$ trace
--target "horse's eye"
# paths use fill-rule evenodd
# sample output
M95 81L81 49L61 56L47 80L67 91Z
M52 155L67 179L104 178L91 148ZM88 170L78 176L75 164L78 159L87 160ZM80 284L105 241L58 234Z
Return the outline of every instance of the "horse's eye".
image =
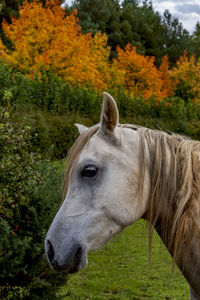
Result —
M98 170L99 169L95 166L93 165L89 165L85 167L84 168L81 173L81 176L86 177L94 177L96 174Z

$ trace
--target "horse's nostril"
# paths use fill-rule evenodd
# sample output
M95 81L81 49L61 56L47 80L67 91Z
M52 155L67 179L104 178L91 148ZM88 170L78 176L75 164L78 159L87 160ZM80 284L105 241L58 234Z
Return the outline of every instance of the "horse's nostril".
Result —
M79 266L80 264L83 251L81 247L78 247L75 253L75 255L69 270L68 272L72 274L78 271L79 270Z
M50 265L53 270L61 272L65 271L70 273L74 273L78 271L80 268L83 254L83 250L81 246L77 243L73 243L66 253L64 250L64 254L60 254L58 250L55 245L54 249L53 244L49 239L46 239L45 244L46 256Z
M54 250L52 245L50 241L48 239L47 242L48 246L47 255L51 264L54 265L55 264L54 255Z
M83 248L79 247L78 248L75 255L74 260L75 264L79 263L77 264L79 264L81 257L82 253L82 249Z

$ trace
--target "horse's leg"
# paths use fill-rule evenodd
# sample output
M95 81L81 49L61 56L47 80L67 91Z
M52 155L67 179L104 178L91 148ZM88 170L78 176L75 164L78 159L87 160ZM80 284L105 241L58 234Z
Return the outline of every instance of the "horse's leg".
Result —
M200 300L200 296L198 296L194 290L193 290L191 286L190 287L190 300Z

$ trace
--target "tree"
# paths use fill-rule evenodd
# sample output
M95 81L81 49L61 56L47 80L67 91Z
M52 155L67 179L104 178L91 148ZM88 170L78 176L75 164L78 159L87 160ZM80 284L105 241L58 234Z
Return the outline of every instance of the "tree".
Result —
M178 83L178 79L177 79L173 76L171 76L171 72L169 69L169 61L168 56L164 56L163 58L162 56L162 61L160 65L159 70L161 72L162 86L161 91L162 95L166 97L173 96L175 93L176 87Z
M182 25L177 18L172 17L172 16L168 10L167 9L164 13L162 20L162 24L164 29L163 35L164 41L164 46L165 50L163 54L164 55L168 55L170 62L171 66L175 65L180 56L182 56L185 50L189 49L190 41L190 37L188 31L184 29Z
M143 46L141 41L139 32L138 32L135 27L137 25L133 22L137 22L135 14L138 9L138 5L137 1L133 0L124 0L122 3L121 13L120 18L120 22L121 20L120 26L122 34L122 43L119 45L124 49L127 44L130 44L137 47L137 51L141 54L145 54L145 50Z
M107 87L107 78L112 76L108 75L109 71L109 54L110 50L107 46L107 36L99 33L97 33L93 38L91 34L83 34L77 20L75 12L70 15L66 16L64 11L60 5L60 1L48 1L44 7L40 1L36 0L32 2L25 1L19 11L19 18L11 17L11 24L5 21L3 23L3 27L6 37L11 40L12 44L14 45L14 49L3 51L1 56L6 55L12 65L20 69L21 71L32 75L38 72L42 66L47 69L50 68L58 75L71 84L76 84L80 86L85 85L100 90Z
M4 19L8 22L12 21L11 20L11 16L13 16L17 17L18 15L18 10L20 2L19 0L2 0L2 1L0 4L0 37L7 46L10 47L12 46L9 40L7 39L6 38L3 33L2 26L3 19Z
M77 15L80 21L80 25L84 33L88 33L89 32L93 34L97 33L98 31L105 32L106 30L106 24L109 18L110 14L107 3L107 0L75 0L72 7L73 9L77 9L78 13Z
M120 21L121 15L121 9L120 5L119 0L107 0L107 3L109 10L110 15L108 21L107 19L106 27L106 31L105 31L108 37L108 45L110 46L111 50L110 54L110 58L116 57L116 47L117 45L121 45L123 41L123 34L122 34ZM128 35L128 29L127 31L127 37Z
M176 95L180 97L186 101L187 102L192 99L194 101L199 101L200 97L200 84L199 86L200 78L200 59L197 60L199 61L195 61L195 57L192 54L189 58L186 51L185 51L183 55L179 59L176 66L171 72L171 74L172 78L178 82L176 89Z
M0 210L0 250L1 254L0 261L0 299L38 299L37 294L42 299L55 299L59 281L62 282L61 276L55 288L55 281L59 279L52 276L50 271L43 260L45 231L46 233L50 223L58 208L61 197L60 185L62 180L60 173L46 158L42 160L40 154L33 152L33 144L34 137L30 127L27 124L22 114L20 116L11 109L10 113L7 109L0 107Z
M78 13L77 15L79 19L82 30L85 33L91 32L93 35L99 31L107 34L108 38L108 43L111 48L111 57L115 56L116 45L123 43L121 39L120 18L120 9L121 11L119 0L102 0L104 1L98 0L75 0L72 5L70 9L67 8L67 12L74 9L77 9Z
M114 60L114 65L116 65L119 71L123 73L123 78L122 83L125 88L130 91L133 95L142 96L147 99L151 97L151 96L155 96L157 99L161 99L163 95L162 95L161 91L163 82L162 83L161 75L160 71L155 67L154 62L154 57L145 57L141 55L136 53L136 47L132 47L129 45L127 45L124 50L117 46L118 58Z
M12 16L18 16L18 9L21 1L19 0L2 0L1 4L0 5L0 26L2 23L4 17L9 23L11 15Z
M193 53L195 56L197 60L200 56L200 23L198 22L197 22L194 33L192 34L191 38L191 42L190 53Z
M6 38L2 29L2 25L3 19L7 21L9 23L11 23L11 18L14 17L18 17L19 15L19 6L23 4L24 0L1 0L0 5L0 38L2 39L4 44L8 46L10 48L12 48L12 43ZM47 0L40 0L40 1L44 6ZM33 0L29 0L30 3Z
M183 27L177 18L173 18L169 11L165 11L163 18L159 13L154 11L151 0L144 0L142 3L137 0L125 0L121 1L117 0L106 0L102 1L98 0L75 0L71 8L71 9L76 8L78 11L78 15L83 32L92 32L92 35L98 31L108 34L108 44L111 48L111 53L110 57L116 57L116 49L118 44L123 50L128 43L137 47L137 52L144 55L155 56L155 64L159 66L163 56L168 55L171 65L175 65L178 58L183 54L184 50L189 48L190 42L190 37L188 32Z

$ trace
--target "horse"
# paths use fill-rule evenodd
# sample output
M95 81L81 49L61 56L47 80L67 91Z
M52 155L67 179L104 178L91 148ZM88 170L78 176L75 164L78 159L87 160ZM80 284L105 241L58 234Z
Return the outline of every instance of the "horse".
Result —
M108 93L104 92L100 123L89 128L82 125L76 124L80 134L70 150L64 182L63 201L46 235L45 242L45 251L48 262L53 270L61 272L76 273L88 264L87 253L98 249L118 233L141 218L147 220L149 227L149 244L150 246L154 227L158 233L173 259L189 283L190 289L190 300L200 299L200 142L172 133L168 134L160 130L152 130L141 126L119 123L119 114L116 102Z

